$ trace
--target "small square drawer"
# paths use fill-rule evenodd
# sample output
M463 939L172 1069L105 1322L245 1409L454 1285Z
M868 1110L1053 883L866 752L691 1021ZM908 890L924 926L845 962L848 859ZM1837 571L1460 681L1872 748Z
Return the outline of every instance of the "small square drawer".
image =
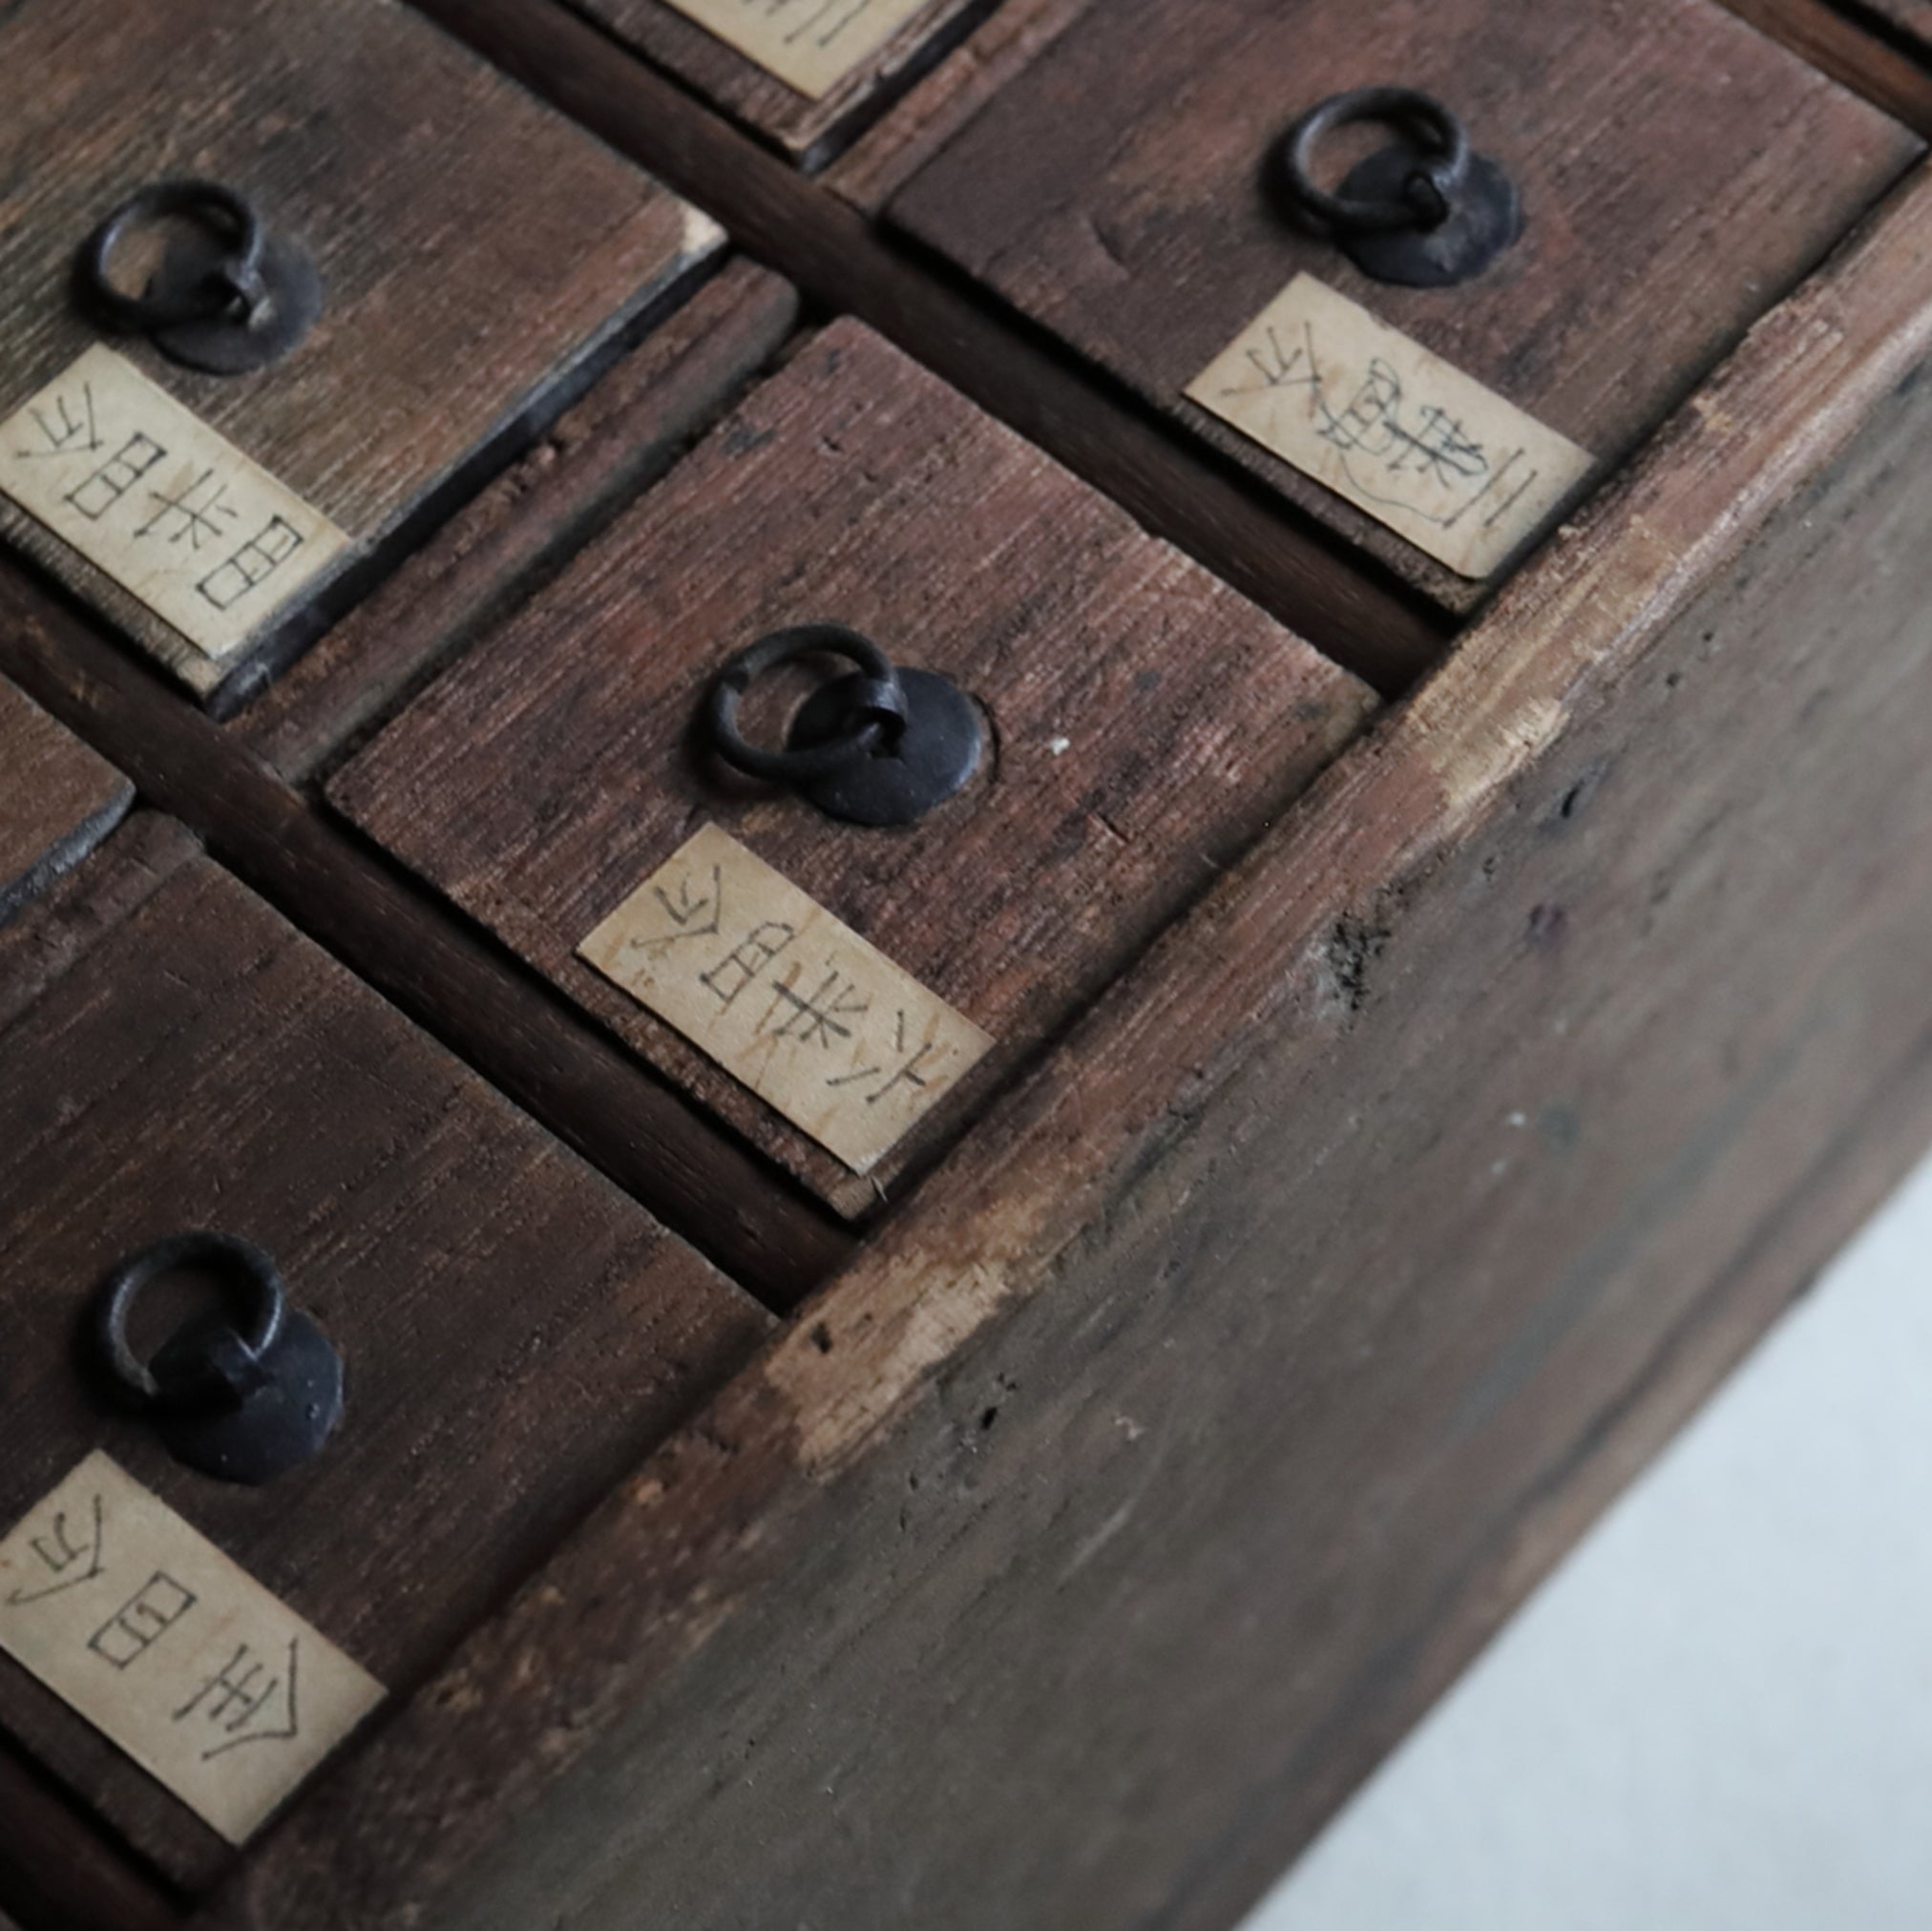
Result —
M321 10L287 0L199 0L130 9L106 0L30 0L0 14L0 141L11 192L0 260L9 315L0 354L0 531L109 615L199 694L233 701L294 654L429 522L575 394L721 242L714 225L409 10L388 0L346 0Z
M727 1281L210 862L173 822L143 811L0 934L0 1192L9 1203L0 1295L0 1726L175 1883L195 1892L220 1877L241 1837L204 1805L211 1761L245 1778L236 1803L283 1801L283 1757L328 1720L330 1681L308 1632L294 1659L254 1634L244 1598L263 1590L390 1697L404 1696L635 1461L745 1360L769 1318ZM254 1242L280 1267L291 1312L308 1317L339 1354L346 1394L340 1420L320 1454L258 1487L219 1479L116 1386L94 1334L103 1284L123 1258L195 1228ZM190 1271L156 1280L129 1312L129 1345L147 1361L182 1321L219 1304L242 1327L232 1284ZM208 1552L190 1548L191 1570L151 1555L158 1537L208 1543L244 1575L207 1588ZM228 1669L225 1615L250 1654Z
M859 325L846 320L818 335L500 633L483 641L334 778L330 799L370 836L481 922L579 1006L850 1216L954 1137L998 1081L1048 1041L1298 792L1360 724L1373 702L1367 689ZM755 639L808 621L849 625L904 667L951 679L984 743L965 787L907 826L858 825L724 766L696 725L721 667ZM725 1043L585 951L616 915L654 908L691 938L644 958L678 967L713 1020L773 1022ZM760 681L746 699L745 731L776 745L788 712L826 669ZM942 1081L919 1055L934 1023L921 998L937 1000L979 1040L971 1067ZM853 1154L851 1139L911 1102L903 1133ZM850 984L852 939L902 976ZM770 901L766 868L816 911ZM798 939L784 958L760 953L759 933ZM771 1098L781 1072L813 1090ZM839 928L822 940L804 929L822 913ZM818 1018L795 1009L826 988Z
M1084 14L893 199L891 218L1142 398L1448 609L1466 610L1589 481L1606 475L1769 307L1829 250L1919 152L1914 136L1711 0L1632 0L1617 7L1377 0L1114 0ZM1471 156L1443 198L1426 168L1454 151L1454 128L1410 105L1313 138L1301 178L1322 196L1344 191L1348 221L1397 220L1402 252L1392 262L1388 235L1343 234L1292 174L1289 131L1320 103L1375 85L1430 95L1460 123ZM1468 279L1435 286L1386 279L1451 268Z
M8 681L0 678L0 923L4 923L45 884L75 864L116 824L132 800L132 787L116 770Z

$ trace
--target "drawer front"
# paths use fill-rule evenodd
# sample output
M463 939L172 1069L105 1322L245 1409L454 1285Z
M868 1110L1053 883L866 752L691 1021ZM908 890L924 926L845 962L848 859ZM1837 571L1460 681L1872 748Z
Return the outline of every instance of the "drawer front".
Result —
M1185 394L1297 275L1311 275L1586 453L1604 475L1890 183L1918 151L1913 136L1709 0L1637 0L1617 9L1382 0L1367 10L1336 0L1122 0L1084 15L893 200L896 220L1146 400L1450 608L1468 607L1484 587ZM1282 137L1302 111L1370 81L1420 89L1446 103L1518 187L1525 223L1519 240L1460 286L1418 288L1372 280L1288 211L1278 179ZM1391 133L1354 128L1315 157L1321 187ZM1292 392L1304 411L1325 402L1339 438L1373 398L1354 388ZM1375 488L1396 462L1364 435L1355 442ZM1426 425L1391 414L1385 423L1426 438Z
M0 1037L0 1161L10 1226L0 1266L0 1535L14 1528L93 1452L101 1451L391 1692L404 1694L654 1441L741 1362L766 1325L762 1311L202 856L171 822L141 813L15 928L55 909L70 926L107 906L120 912ZM80 1330L104 1276L120 1257L178 1229L235 1232L264 1247L346 1363L346 1411L321 1457L258 1489L213 1480L173 1459L145 1417L116 1411L82 1355ZM229 1857L217 1837L7 1656L0 1656L0 1723L178 1882L199 1889ZM32 964L32 937L0 953L0 996ZM170 1321L152 1311L134 1337L143 1354L167 1334Z
M1097 993L1353 732L1370 704L1361 686L857 324L827 329L500 634L485 641L336 778L331 800L388 850L481 920L565 993L846 1212L857 1214L959 1129L975 1103ZM972 1072L865 1174L830 1154L577 955L579 945L707 823L721 828L996 1042ZM969 787L910 828L872 829L837 822L799 797L738 779L693 745L694 718L724 659L765 633L811 619L850 624L904 664L946 673L984 716L991 749ZM798 688L777 681L746 726L775 743Z
M132 787L116 770L4 678L0 680L0 924L6 921L49 880L77 863L116 822L131 801Z
M352 0L321 10L287 0L200 0L129 10L106 0L31 0L0 18L0 108L13 197L0 252L8 314L0 341L0 415L23 411L10 451L0 451L0 486L32 502L33 514L0 497L0 530L76 587L201 694L284 659L372 574L397 538L551 412L718 241L711 224L401 5ZM109 334L74 291L75 259L96 223L144 185L192 175L248 197L272 241L299 247L321 278L321 308L311 330L280 359L241 374L202 374L162 355L144 333ZM139 224L114 259L116 284L136 293L163 229ZM301 543L280 532L219 578L214 573L269 524L270 486L293 497ZM86 350L105 346L133 369L130 393L108 398L99 367L60 384ZM224 219L202 215L203 233L225 236Z

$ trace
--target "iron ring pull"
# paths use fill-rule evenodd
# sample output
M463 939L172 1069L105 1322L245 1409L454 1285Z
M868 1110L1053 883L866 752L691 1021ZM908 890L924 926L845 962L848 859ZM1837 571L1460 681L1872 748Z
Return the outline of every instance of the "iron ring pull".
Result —
M95 1317L96 1339L109 1371L120 1387L145 1408L178 1414L207 1413L241 1407L267 1379L262 1361L283 1336L288 1300L280 1271L268 1254L249 1241L220 1232L189 1231L159 1240L124 1260L104 1284ZM165 1381L135 1353L127 1332L134 1308L146 1286L167 1272L193 1265L220 1281L234 1316L209 1347L197 1350L192 1364L176 1359Z
M1435 229L1450 219L1468 177L1472 147L1460 118L1443 103L1421 91L1393 86L1369 86L1333 96L1299 117L1287 138L1286 165L1292 190L1304 212L1338 234L1371 234ZM1324 138L1340 127L1368 120L1396 124L1420 137L1424 143L1403 183L1400 198L1367 198L1325 191L1313 180L1313 153Z
M892 747L905 729L908 711L898 670L876 644L850 627L833 622L810 622L784 628L763 637L729 660L714 678L704 711L710 738L721 756L735 768L757 778L795 785L835 776ZM860 671L849 701L847 728L837 736L813 745L773 749L752 745L737 724L740 701L756 681L784 663L816 653L844 657Z
M126 332L142 332L238 315L246 326L256 326L269 304L269 287L262 272L266 235L259 214L245 196L218 182L181 178L146 185L118 205L95 228L82 247L77 268L85 296L106 322ZM128 295L116 286L110 273L114 257L133 230L171 217L192 217L230 239L230 248L202 278L165 300L153 294Z

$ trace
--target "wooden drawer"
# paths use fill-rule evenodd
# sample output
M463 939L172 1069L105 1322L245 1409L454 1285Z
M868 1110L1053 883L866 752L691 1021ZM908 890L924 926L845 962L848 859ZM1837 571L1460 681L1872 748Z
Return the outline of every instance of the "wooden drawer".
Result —
M173 822L145 812L0 935L0 1132L9 1233L0 1261L0 1518L10 1530L94 1450L102 1450L395 1694L404 1696L614 1481L742 1361L767 1324L761 1310L207 860ZM239 1233L266 1247L346 1362L347 1411L321 1458L260 1489L223 1484L172 1460L144 1419L117 1413L75 1364L84 1312L117 1258L165 1234L200 1226ZM219 1838L10 1660L0 1656L0 1728L25 1744L176 1884L199 1890L230 1861Z
M0 679L0 924L6 923L41 887L80 861L121 817L133 796L128 782L5 679Z
M471 654L330 784L336 807L507 943L554 984L847 1214L861 1213L958 1132L976 1106L1060 1027L1277 812L1359 724L1371 702L1362 687L856 324L838 323L810 344L511 624ZM865 1172L835 1159L577 955L586 937L707 822L724 828L996 1041L944 1102ZM694 717L723 661L766 631L821 619L850 624L905 662L951 674L984 712L991 749L970 787L909 829L856 828L728 772L692 746ZM783 709L753 725L775 742Z
M1755 319L1832 246L1916 151L1912 136L1709 0L1637 0L1623 8L1429 6L1396 0L1365 10L1335 0L1121 0L1082 17L892 200L892 219L1144 399L1445 606L1468 608L1484 586L1449 569L1396 533L1184 394L1298 274L1314 276L1583 451L1607 474ZM1369 80L1423 89L1448 104L1520 187L1526 227L1484 274L1455 288L1414 289L1373 281L1283 213L1270 172L1286 128L1307 107ZM1397 495L1397 526L1431 447L1418 421L1384 415L1378 388L1372 413L1418 457L1401 469L1368 438L1359 443L1365 495ZM1365 401L1292 387L1295 407L1339 418L1331 449ZM1365 360L1374 344L1333 358L1334 328L1314 345L1329 374ZM1295 341L1254 382L1292 384ZM1474 462L1456 466L1473 493L1490 475Z
M297 650L414 534L571 397L719 245L713 224L494 73L422 18L389 0L350 0L323 11L284 0L126 9L108 0L32 0L0 21L0 108L13 197L0 255L9 305L0 357L0 409L10 415L37 397L40 416L23 415L0 486L33 493L36 517L0 499L0 529L102 609L197 692L232 703ZM49 388L104 338L73 294L75 257L94 225L137 187L186 174L217 179L253 199L270 235L298 242L319 271L326 292L314 329L283 358L249 373L215 376L178 367L136 335L105 343L187 414L141 388L110 399L101 374ZM195 417L294 497L275 543L242 553L274 495L229 452L187 455ZM328 551L332 524L344 547L284 599L278 585ZM220 632L190 641L203 619Z

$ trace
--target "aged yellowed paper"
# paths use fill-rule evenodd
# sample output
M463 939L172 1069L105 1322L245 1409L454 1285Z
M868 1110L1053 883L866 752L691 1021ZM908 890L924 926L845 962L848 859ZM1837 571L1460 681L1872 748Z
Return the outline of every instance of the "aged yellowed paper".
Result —
M993 1039L730 836L706 825L605 918L578 949L584 959L691 1040L751 1090L856 1172L865 1172L989 1050Z
M149 608L212 660L226 656L341 555L349 539L116 351L96 344L0 425L0 491Z
M241 1845L385 1695L381 1686L101 1452L90 1456L0 1543L0 1646L230 1842Z
M830 92L849 73L878 52L929 0L670 0L670 4L802 94L817 99Z
M1301 274L1190 384L1186 397L1379 520L1448 568L1472 578L1486 577L1545 522L1592 466L1588 453L1309 274Z

